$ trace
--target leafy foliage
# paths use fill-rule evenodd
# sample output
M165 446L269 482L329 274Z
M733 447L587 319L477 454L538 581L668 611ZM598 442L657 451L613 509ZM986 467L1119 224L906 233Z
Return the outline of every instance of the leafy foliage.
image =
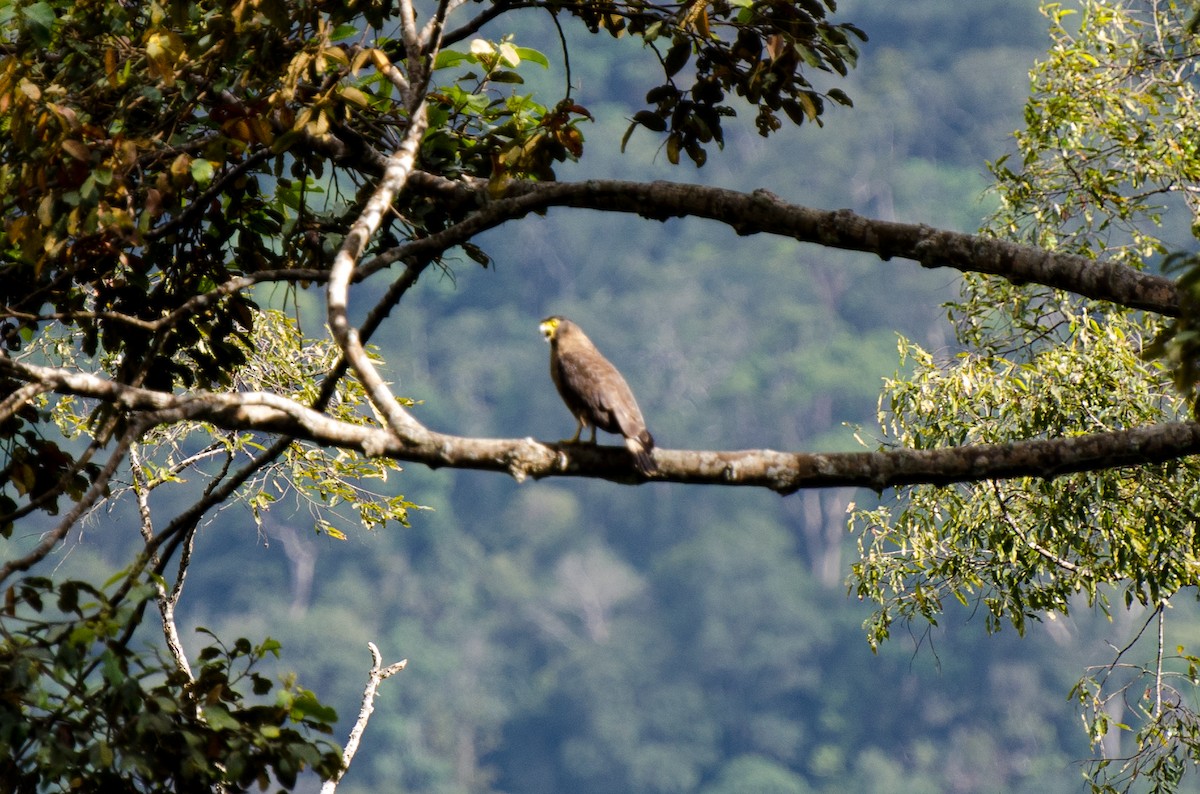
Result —
M457 73L430 96L434 103L430 113L432 131L427 137L422 151L425 164L443 174L488 177L494 192L500 195L509 179L554 180L554 163L578 159L583 153L584 138L580 122L592 119L587 109L566 98L550 109L539 103L531 95L503 94L500 89L525 82L517 69L523 62L549 67L549 60L540 52L505 41L497 43L475 38L469 51L441 50L433 66L438 70L453 70ZM467 69L459 73L457 67Z
M1193 416L1200 416L1200 394L1196 391L1200 382L1200 258L1194 254L1175 252L1165 258L1163 264L1164 273L1178 273L1177 281L1181 295L1181 314L1166 323L1144 352L1146 356L1162 360L1172 373L1176 390L1190 399Z
M240 638L230 648L218 643L201 650L194 678L189 678L171 663L133 650L134 630L155 590L146 584L107 594L85 582L70 580L55 583L41 577L22 580L7 589L0 655L0 746L6 747L0 773L13 791L68 791L83 787L125 791L211 791L215 785L264 786L273 782L290 791L302 770L310 769L327 778L341 766L341 753L332 742L308 738L312 732L329 733L336 714L290 680L278 687L254 668L266 657L279 655L280 644L269 639L257 645ZM274 703L265 699L275 689Z
M0 188L9 199L3 210L0 250L4 267L2 344L11 353L56 322L71 330L80 355L100 358L119 382L161 390L230 388L246 361L246 344L260 314L246 288L257 281L303 282L319 277L363 199L353 192L374 177L408 125L408 113L388 76L407 57L386 3L70 3L63 0L9 0L0 10L0 109L6 134L0 144ZM797 3L695 5L680 16L675 5L567 3L544 6L556 17L569 14L593 32L636 33L651 47L670 40L651 113L665 132L672 162L683 149L699 164L705 142L721 140L721 117L734 113L723 93L736 90L757 110L760 130L776 129L780 109L796 121L820 118L822 97L803 76L807 67L843 73L853 64L856 28L827 19L833 4ZM475 40L456 50L482 22L520 8L484 3L474 20L445 34L446 46L431 63L430 124L419 165L442 177L490 179L499 192L511 178L554 179L553 164L582 155L588 110L569 96L549 104L512 92L527 64L550 66L546 56L510 41ZM23 493L85 486L96 471L62 462L58 444L33 436L36 418L17 413L3 429L12 459L45 460L42 470L14 470ZM405 198L367 253L443 228L465 211L454 203L413 196ZM695 86L677 88L684 64L695 55ZM0 513L11 516L17 494L4 494ZM488 255L471 244L464 249L484 264Z
M160 388L221 385L242 359L230 338L253 327L253 304L238 292L156 328L154 322L237 275L321 263L319 239L336 235L347 202L322 202L324 174L345 165L350 176L372 167L368 151L384 151L407 122L378 67L387 67L397 50L384 38L374 48L347 42L359 11L375 26L387 17L347 4L240 4L230 8L200 4L83 4L41 2L10 5L6 38L11 53L0 59L0 105L10 132L0 153L0 182L13 200L6 209L5 238L12 309L31 330L43 321L43 305L79 323L88 355L102 349L125 357L124 380ZM819 98L800 76L801 63L846 72L852 53L845 30L828 22L821 4L722 6L712 24L698 5L681 27L663 7L563 5L590 27L678 38L666 60L672 77L697 47L699 88L657 99L655 115L671 126L673 145L692 151L721 132L715 109L721 89L740 88L760 109L760 126L779 127L771 112L783 108L797 119L819 117ZM553 178L547 164L583 152L576 121L588 113L574 103L545 107L525 98L493 99L484 88L521 81L514 69L522 59L549 63L529 49L477 40L468 52L443 51L434 68L469 64L483 69L454 77L438 91L426 163L445 173L488 177L500 172ZM737 43L711 37L710 29L738 35Z
M862 560L854 566L854 589L879 607L867 626L872 643L887 638L894 618L937 622L949 599L983 607L992 632L1009 623L1023 633L1028 622L1090 604L1106 610L1144 608L1158 611L1198 584L1194 505L1200 496L1200 472L1189 459L1168 465L946 488L907 488L893 504L855 514ZM1002 159L993 168L1003 206L990 225L993 233L1141 267L1166 251L1161 225L1170 209L1194 216L1200 163L1184 130L1194 128L1196 47L1181 10L1169 4L1083 2L1077 27L1067 27L1072 11L1057 3L1044 4L1053 42L1048 58L1033 71L1034 93L1026 107L1026 129L1018 135L1018 170ZM1172 371L1154 356L1166 353L1181 387L1194 385L1185 326L1173 326L1151 344L1162 329L1155 319L1044 288L968 277L961 300L950 308L966 351L944 361L912 344L901 343L902 357L912 362L912 373L887 381L880 412L887 442L929 448L947 444L990 443L1127 428L1186 417L1186 399L1172 387ZM1111 731L1131 731L1138 747L1125 763L1100 760L1091 783L1095 791L1125 790L1145 777L1160 790L1174 790L1200 742L1200 733L1184 699L1166 697L1160 660L1142 669L1158 697L1136 711L1141 722L1128 726L1110 717L1116 679L1094 670L1075 689L1097 747Z
M75 2L63 0L0 0L0 273L0 355L201 401L214 391L287 398L339 420L369 425L362 386L346 378L340 350L301 331L306 286L327 280L331 261L419 111L429 121L415 164L428 177L474 187L486 180L498 197L512 180L553 180L557 164L581 158L590 110L572 94L568 53L562 52L566 89L555 101L520 93L529 68L551 69L551 59L508 36L495 41L478 37L485 23L532 8L562 26L637 36L663 76L647 82L650 127L664 133L671 163L683 152L700 165L740 101L753 108L760 133L823 116L826 98L849 105L846 94L809 83L808 70L845 74L855 61L859 29L830 19L832 0L679 6L673 3L497 2L455 5L457 23L414 49L412 24L394 3L170 0ZM290 501L325 538L346 539L349 525L405 524L414 505L394 490L393 463L188 421L185 415L132 415L125 406L102 405L4 381L1 404L0 534L9 539L18 520L56 515L68 499L72 504L33 554L4 564L8 576L41 558L90 507L132 501L145 549L110 597L91 587L87 609L62 593L83 593L82 583L29 579L10 590L10 616L25 627L7 634L6 734L18 749L11 769L32 787L119 786L195 790L220 783L242 786L272 778L290 787L301 767L329 773L337 754L298 738L288 724L324 730L331 719L307 693L286 686L275 706L250 706L234 688L240 676L260 696L268 687L249 667L279 650L272 642L203 650L195 677L128 650L150 592L134 582L146 568L162 576L179 554L175 583L153 580L168 643L192 544L204 517L241 497L262 529L264 510ZM445 229L474 210L454 195L403 192L362 254L367 258ZM53 592L65 616L36 618ZM469 241L460 248L484 266L489 254ZM292 304L288 313L266 308L281 296ZM420 85L423 102L410 102L409 84Z
M782 127L781 112L794 123L821 122L826 97L846 106L852 102L841 89L817 90L800 72L801 65L845 75L858 59L855 40L866 41L866 34L852 24L832 24L826 14L837 7L833 0L758 3L741 0L719 3L691 2L669 17L659 9L639 3L602 6L582 16L593 30L600 26L616 35L626 31L641 36L659 54L665 81L647 92L645 99L650 108L636 113L625 140L638 124L656 132L667 132L666 149L669 162L678 164L681 150L699 167L706 162L706 144L724 145L722 118L736 113L725 101L731 90L757 108L756 127L764 137ZM683 72L694 58L692 72Z
M846 94L811 82L810 71L844 74L857 58L858 27L829 20L833 2L463 4L475 17L444 34L445 49L415 53L398 37L391 3L84 3L38 0L0 4L0 184L3 188L3 355L68 362L130 384L166 391L270 391L364 424L361 387L342 379L337 351L305 337L294 318L262 309L269 298L255 283L318 283L416 109L400 100L394 69L432 82L417 167L441 186L487 183L498 198L513 180L554 180L558 164L581 158L590 111L570 80L558 102L519 94L529 67L551 68L550 59L510 38L475 38L488 21L529 8L595 33L631 34L660 69L631 123L662 135L668 163L704 163L742 100L754 110L759 133L822 119L828 101L849 105ZM818 712L826 732L859 738L820 679L795 661L831 646L819 621L797 623L800 565L769 565L790 551L791 536L755 527L764 540L753 549L719 526L639 569L600 546L566 551L547 542L552 595L542 601L526 588L523 553L423 537L373 581L403 590L414 612L395 631L451 655L451 607L490 609L495 638L523 629L511 611L551 636L527 654L540 661L559 643L571 656L543 664L523 695L553 731L538 734L566 785L606 780L620 790L724 790L740 783L794 792L809 779L839 780L855 765L886 781L892 769L877 753L850 760L833 744L803 743L805 727L774 703ZM277 652L272 642L206 648L195 678L125 651L150 593L128 576L113 599L86 585L30 579L13 587L9 616L29 629L8 635L14 680L6 729L21 741L20 773L58 775L29 785L68 786L71 766L104 784L181 788L278 780L289 787L298 768L335 769L336 753L298 738L291 726L326 730L334 715L289 684L273 707L251 705L232 688L239 681L264 696L271 683L248 668ZM950 599L983 604L991 630L1091 604L1156 608L1195 583L1194 470L1185 464L974 488L906 491L902 506L863 512L858 592L881 605L871 635L882 640L895 618L938 620ZM1056 46L1039 71L1018 167L996 164L1004 207L992 226L998 233L1135 264L1168 248L1145 224L1173 191L1194 197L1193 148L1192 43L1175 18L1151 19L1143 8L1090 2L1080 33L1069 32L1061 7L1048 4ZM889 381L883 420L892 439L913 447L1079 434L1183 415L1164 370L1139 348L1159 328L1143 319L1049 292L973 280L954 312L969 351L949 365L907 344L914 375ZM192 537L202 514L241 492L259 520L269 504L290 496L326 538L345 539L345 524L405 523L413 503L383 487L389 464L184 422L130 440L129 488L109 488L92 457L118 437L127 417L70 399L16 410L0 429L6 457L0 494L0 532L101 482L110 498L132 493L157 571ZM461 659L427 732L403 738L460 759L472 786L488 778L471 751L489 747L504 704L479 694L497 664L478 648ZM805 371L827 399L813 414L833 416L833 383L868 356L848 331L839 365L810 366L792 336L821 325L785 295L793 315L775 326L768 348L731 357L728 392L762 390L779 364ZM1157 699L1140 713L1141 752L1122 772L1173 786L1198 738L1194 718L1151 669ZM472 210L451 190L402 193L366 255L442 231ZM1090 673L1075 691L1098 742L1112 724L1109 680ZM1189 328L1160 336L1182 386L1193 386ZM440 581L414 583L396 574L422 555L444 565ZM751 721L703 719L744 698L761 705ZM680 622L646 627L654 603L671 601ZM161 769L145 759L145 744L174 741ZM752 670L754 682L727 693L722 686L738 669ZM823 272L825 303L838 301L845 285ZM695 679L655 683L690 664L699 668ZM150 506L175 511L157 536ZM729 424L757 422L756 409L743 404ZM85 441L52 438L52 419ZM469 242L466 255L486 266L491 255ZM49 335L67 346L53 353L34 342ZM76 596L84 590L99 606L84 615ZM713 383L712 372L691 379L696 395ZM53 597L65 618L38 618ZM70 716L65 733L39 709ZM83 667L44 661L61 652ZM135 715L131 704L146 697L155 705ZM746 321L727 310L721 328Z
M1053 611L1068 614L1078 595L1107 609L1112 586L1119 587L1121 605L1155 605L1192 583L1198 544L1178 518L1188 506L1180 497L1198 474L1187 462L1131 472L1111 471L1067 475L1050 481L1031 479L944 488L917 487L898 495L897 504L857 514L865 530L859 541L862 560L854 565L858 594L883 602L869 629L873 644L887 637L892 619L918 617L936 622L947 598L984 606L989 630L999 630L1006 621L1023 633L1026 621ZM886 382L890 401L880 417L889 423L887 442L926 449L949 445L1002 443L1013 438L1083 434L1101 428L1138 426L1154 419L1173 399L1153 365L1147 365L1128 341L1123 323L1102 324L1090 319L1073 334L1070 346L1048 347L1026 362L962 352L948 368L912 343L902 342L902 355L914 358L913 374ZM1085 348L1091 365L1084 378L1075 361Z

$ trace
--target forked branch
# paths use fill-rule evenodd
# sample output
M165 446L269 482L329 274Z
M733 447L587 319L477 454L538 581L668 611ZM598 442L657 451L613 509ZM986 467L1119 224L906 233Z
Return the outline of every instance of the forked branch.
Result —
M401 671L407 666L408 660L404 659L385 668L382 665L382 656L374 642L369 642L368 647L372 656L372 665L364 691L360 711L348 739L343 755L342 766L335 776L324 782L320 794L333 794L352 761L374 708L374 700L381 682L391 676Z
M773 450L707 451L655 449L659 472L652 481L765 487L785 495L804 488L855 486L877 490L915 484L942 485L1019 477L1051 478L1075 472L1160 463L1200 453L1200 422L1178 422L1103 433L935 449L894 449L871 452L835 453L782 452ZM458 436L426 430L420 438L402 438L389 430L342 421L278 395L259 392L174 395L118 384L94 375L23 364L0 358L0 374L50 385L55 391L103 400L134 414L152 411L158 421L203 421L225 429L282 435L322 445L426 465L505 472L519 480L555 476L587 477L623 482L644 482L648 479L638 475L624 447L542 442L531 438L483 438Z

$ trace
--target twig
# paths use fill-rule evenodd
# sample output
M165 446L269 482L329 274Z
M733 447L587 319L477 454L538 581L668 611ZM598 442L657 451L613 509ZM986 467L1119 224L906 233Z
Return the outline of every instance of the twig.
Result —
M382 681L404 669L408 662L406 658L383 669L382 665L382 656L376 645L372 642L367 643L372 656L372 665L364 691L359 715L351 731L345 748L341 767L335 775L323 784L320 794L334 794L338 784L347 770L356 752L374 707L373 703L379 686Z
M185 675L189 681L194 678L182 645L175 619L175 607L180 596L187 563L186 553L181 559L179 575L176 584L169 594L161 580L155 578L154 585L166 644L177 669ZM147 544L152 544L154 539L153 523L149 503L149 493L152 487L146 476L136 444L130 446L129 454L132 473L132 481L140 519L139 529ZM159 561L157 553L152 553L150 558L156 565Z
M1157 615L1158 627L1155 679L1155 707L1154 716L1156 720L1161 718L1162 714L1163 668L1164 629L1166 600L1158 604L1156 611Z
M548 4L532 0L517 0L510 2L494 2L466 23L455 29L444 34L444 44L452 45L476 34L490 22L508 12L528 8L551 8Z

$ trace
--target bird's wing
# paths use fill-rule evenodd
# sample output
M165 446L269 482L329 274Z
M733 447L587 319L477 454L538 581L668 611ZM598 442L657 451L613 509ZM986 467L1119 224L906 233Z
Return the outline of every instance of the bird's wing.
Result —
M594 374L599 386L597 390L598 398L597 412L607 418L611 428L605 428L629 438L639 438L646 430L644 419L632 391L623 377L615 367L605 360Z
M628 387L613 366L596 351L584 349L580 350L561 350L558 360L559 376L564 389L564 398L569 404L575 403L571 409L585 412L589 421L602 429L612 432L620 432L616 414L622 401L620 390L628 391Z

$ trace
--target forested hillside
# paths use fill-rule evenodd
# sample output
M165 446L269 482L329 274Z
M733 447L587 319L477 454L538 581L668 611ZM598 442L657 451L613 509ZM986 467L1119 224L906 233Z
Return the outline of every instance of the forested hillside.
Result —
M387 660L410 659L406 669L383 685L361 747L339 791L485 794L952 792L1078 792L1092 751L1070 691L1088 665L1106 662L1150 614L1139 609L1090 610L988 635L977 603L949 609L937 627L895 625L891 642L872 652L863 626L873 610L847 591L856 548L847 513L891 496L849 489L802 491L785 497L759 490L558 478L520 482L491 473L411 467L361 482L369 492L414 500L408 523L364 530L352 505L332 499L338 519L319 525L314 493L267 481L279 503L253 520L243 506L215 512L199 531L178 619L189 652L208 641L197 626L227 638L271 636L284 650L271 675L295 674L340 715L333 738L343 741L357 713L374 641ZM576 425L551 383L538 321L554 313L576 320L628 379L660 448L842 451L877 447L881 382L898 371L900 334L948 358L958 350L944 303L958 295L959 274L771 237L741 237L722 224L549 210L545 215L490 231L475 241L489 258L486 268L465 256L425 275L392 311L377 337L404 341L383 374L426 426L475 436L569 438ZM987 164L1012 151L1034 62L1045 55L1047 22L1034 0L885 3L843 0L837 11L870 34L856 69L836 82L854 101L765 140L742 118L688 180L749 191L762 188L797 204L973 232L996 210ZM623 153L622 140L642 100L643 47L633 35L606 47L576 46L570 62L572 98L594 118L582 124L589 157L555 165L559 178L682 178L649 129L635 128ZM104 528L137 521L135 503L93 514L54 560L56 572L103 581L126 562L136 537L111 541ZM299 308L309 334L321 335L320 291L261 286L252 296L260 304ZM480 32L555 55L560 34L547 18L514 32L508 19ZM560 72L524 65L516 94L563 79ZM1179 615L1171 631L1184 633L1198 621ZM1103 749L1114 758L1123 750L1115 732Z

